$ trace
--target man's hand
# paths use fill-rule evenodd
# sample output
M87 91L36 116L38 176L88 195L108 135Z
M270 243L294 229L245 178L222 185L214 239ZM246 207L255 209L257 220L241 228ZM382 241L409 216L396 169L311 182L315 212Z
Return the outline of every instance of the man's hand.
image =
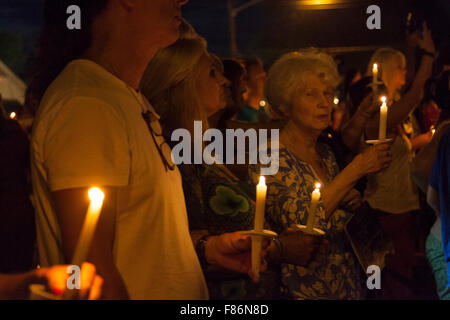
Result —
M260 281L251 271L252 267L251 262L251 237L242 235L238 232L233 233L227 233L216 236L212 236L207 239L205 246L205 256L207 263L213 266L224 268L235 272L246 273L256 282ZM267 254L267 250L269 243L268 239L264 239L262 244L261 257L261 272L264 272L268 268L264 258Z

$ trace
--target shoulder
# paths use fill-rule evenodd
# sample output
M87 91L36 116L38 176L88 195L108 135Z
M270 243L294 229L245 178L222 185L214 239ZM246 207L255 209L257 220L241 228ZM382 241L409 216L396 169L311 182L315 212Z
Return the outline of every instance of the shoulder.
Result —
M62 120L69 116L72 123L79 117L85 120L89 117L94 118L115 120L121 122L125 117L117 95L125 88L114 84L112 78L108 78L106 72L92 62L85 62L73 61L62 71L45 92L36 116L36 123L45 122L53 123L55 121Z

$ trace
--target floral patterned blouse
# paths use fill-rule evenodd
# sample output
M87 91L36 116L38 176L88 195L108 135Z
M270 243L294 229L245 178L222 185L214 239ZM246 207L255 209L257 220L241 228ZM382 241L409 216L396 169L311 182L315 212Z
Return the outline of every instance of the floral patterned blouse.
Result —
M253 226L256 192L256 188L244 181L237 178L224 166L210 165L179 165L182 175L184 192L189 221L190 230L207 229L210 234L220 234L230 232L251 230ZM232 300L239 300L278 299L280 294L280 271L272 268L261 274L260 283L256 285L247 275L237 274L205 274L206 281L211 299Z
M362 282L361 269L344 232L345 223L351 218L351 213L338 209L334 212L327 221L323 217L325 216L322 200L320 198L317 210L318 220L316 227L326 232L325 236L329 243L326 258L321 262L313 262L307 267L285 264L281 265L282 287L283 294L290 299L362 299ZM291 153L280 142L279 155L279 172L272 176L266 176L266 183L268 187L266 202L266 219L272 230L279 233L286 228L298 224L306 225L308 217L311 198L315 183L320 181L312 166ZM339 169L333 154L328 146L318 143L317 148L328 173L328 181L321 181L322 185L326 184L335 178L339 173ZM255 185L258 183L260 170L256 165L249 168L250 178Z

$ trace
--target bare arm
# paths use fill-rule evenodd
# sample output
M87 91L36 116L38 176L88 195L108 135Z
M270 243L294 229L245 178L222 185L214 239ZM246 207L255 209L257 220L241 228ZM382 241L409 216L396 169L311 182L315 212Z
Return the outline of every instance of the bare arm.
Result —
M373 94L366 96L351 119L342 127L341 134L344 143L352 152L357 153L359 149L360 140L365 128L368 121L374 114L377 108L374 98Z
M388 144L380 144L370 148L361 154L358 155L339 175L323 188L322 195L322 199L325 210L325 214L327 219L329 218L349 192L350 192L358 180L366 174L377 172L389 166L391 159L391 157Z
M408 88L412 83L414 79L416 62L416 49L419 43L420 39L420 32L421 31L417 30L407 35L405 51L406 61L406 80L405 87Z
M412 151L416 151L424 147L430 143L433 137L433 136L430 130L429 132L422 134L410 139L410 141L412 145Z
M430 77L434 60L434 58L428 55L423 55L422 57L420 66L409 91L403 96L401 100L395 103L389 108L387 120L387 131L390 132L394 130L397 126L407 118L411 111L413 111L419 104L423 96L423 90L426 80ZM419 41L420 47L429 52L434 53L435 49L433 41L431 36L431 32L427 29L426 24L424 24L424 37ZM379 123L379 114L376 114L368 124L366 131L367 136L371 139L375 139L378 135Z
M104 293L103 297L106 299L128 299L128 294L123 281L115 265L113 257L113 245L115 229L116 205L116 188L103 188L105 195L103 208L92 243L88 260L97 267L97 272L104 278ZM88 188L80 188L78 189L71 189L53 192L52 195L61 229L65 261L70 262L75 250L89 203L87 196Z
M327 185L323 188L322 193L322 199L325 210L325 214L327 219L328 219L351 189L353 188L356 183L364 174L363 167L362 169L360 156L357 156L340 174Z

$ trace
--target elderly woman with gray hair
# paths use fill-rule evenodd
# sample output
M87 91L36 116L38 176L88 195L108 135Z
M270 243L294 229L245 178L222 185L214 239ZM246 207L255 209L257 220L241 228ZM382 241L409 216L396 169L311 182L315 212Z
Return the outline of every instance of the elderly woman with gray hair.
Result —
M317 227L324 231L329 242L328 251L323 262L313 262L306 266L282 265L282 274L283 290L289 299L361 299L363 295L361 273L357 264L357 260L344 233L344 226L351 216L351 211L361 204L360 194L352 188L360 178L367 174L380 171L388 166L390 162L389 146L385 144L377 145L360 154L340 173L333 153L327 146L317 141L320 134L329 124L333 104L334 90L339 81L337 67L332 57L312 48L283 55L270 69L265 89L268 101L286 122L280 133L279 154L279 171L274 175L266 177L268 188L266 203L266 218L272 229L277 232L300 224L306 225L308 218L312 192L316 183L320 182L322 186L320 198L317 209ZM252 165L249 172L255 184L260 173L258 167Z

